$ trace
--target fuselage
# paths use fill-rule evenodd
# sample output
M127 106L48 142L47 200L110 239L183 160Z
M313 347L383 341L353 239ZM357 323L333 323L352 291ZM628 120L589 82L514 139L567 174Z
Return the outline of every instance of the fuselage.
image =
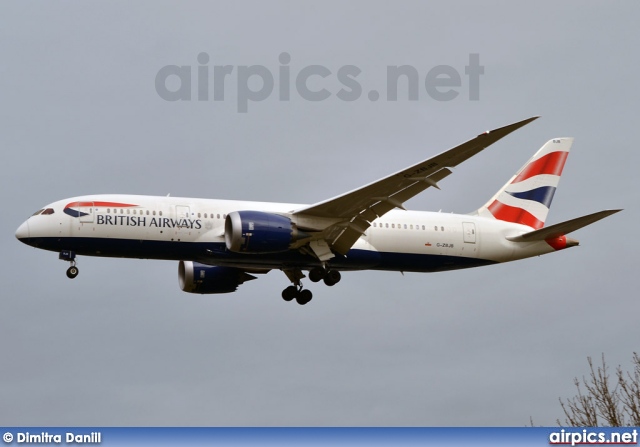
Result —
M245 269L285 269L290 266L309 270L322 264L316 257L294 249L278 253L251 254L231 252L225 244L225 218L230 212L252 210L288 216L295 220L292 212L306 205L296 204L132 195L88 195L61 200L48 205L25 221L16 232L18 239L34 247L58 252L68 250L80 255L130 258L197 261L209 265L227 266ZM531 228L518 224L478 216L416 211L393 210L376 220L344 256L337 255L326 263L330 268L340 270L360 270L365 269L422 272L443 271L499 263L549 253L565 247L554 247L546 241L512 242L506 238L530 232Z

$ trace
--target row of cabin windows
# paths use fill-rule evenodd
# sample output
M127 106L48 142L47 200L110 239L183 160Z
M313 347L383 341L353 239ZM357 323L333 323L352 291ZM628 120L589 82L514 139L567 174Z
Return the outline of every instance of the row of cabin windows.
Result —
M142 215L151 215L156 216L156 211L131 209L127 209L126 214ZM211 213L204 213L204 219L210 218L213 219L215 218L220 219L220 218L225 219L227 214ZM203 218L203 213L197 213L197 218ZM120 209L120 214L125 214L125 211L124 209ZM158 211L157 213L160 217L163 215L162 211ZM106 213L111 213L111 209L107 207ZM116 214L118 213L118 209L113 209L113 213Z
M218 213L218 214L211 213L210 216L210 218L214 218L221 219L219 218L226 219L226 214L222 214L222 215ZM208 218L208 213L204 213L203 217L202 214L203 213L197 213L197 217L200 218L204 217L205 219Z
M157 211L153 210L153 211L148 210L126 209L126 214L132 214L137 215L139 210L139 215L145 215L145 211L146 211L146 215L151 215L155 216ZM125 214L125 209L120 208L120 214ZM112 209L108 208L107 207L106 212L106 213L110 214ZM118 209L113 209L113 214L118 214ZM162 217L162 211L158 211L158 215ZM97 207L96 209L96 213L98 211ZM91 209L88 210L91 211Z
M398 229L407 229L414 230L412 229L421 230L426 230L425 225L418 225L408 224L410 225L404 224L399 224L391 223L393 224L385 223L380 223L374 222L373 225L374 227ZM434 231L444 231L444 226L439 227L434 225Z

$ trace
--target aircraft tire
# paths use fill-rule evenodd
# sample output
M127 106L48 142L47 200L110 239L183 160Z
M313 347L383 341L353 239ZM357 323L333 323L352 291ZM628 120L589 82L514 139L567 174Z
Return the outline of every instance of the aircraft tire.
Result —
M293 300L298 295L298 291L296 287L294 286L289 286L282 291L282 298L286 301L288 302Z
M325 277L326 273L326 272L323 268L319 267L313 267L309 272L309 278L312 282L316 283L320 281Z
M341 275L339 271L335 270L329 270L326 275L324 279L325 284L328 286L332 286L338 283L341 279Z
M306 289L300 291L300 292L296 298L296 300L300 305L304 305L311 301L313 296L311 291Z
M78 267L72 266L67 269L66 274L68 278L73 279L77 277L79 273Z

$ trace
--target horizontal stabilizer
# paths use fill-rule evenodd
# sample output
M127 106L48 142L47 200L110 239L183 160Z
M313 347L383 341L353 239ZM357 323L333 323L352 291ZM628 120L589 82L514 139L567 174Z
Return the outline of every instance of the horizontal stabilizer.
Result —
M545 240L556 238L565 235L603 219L622 210L618 209L619 210L605 210L584 216L546 227L522 235L511 237L507 237L508 240L515 242L527 242Z

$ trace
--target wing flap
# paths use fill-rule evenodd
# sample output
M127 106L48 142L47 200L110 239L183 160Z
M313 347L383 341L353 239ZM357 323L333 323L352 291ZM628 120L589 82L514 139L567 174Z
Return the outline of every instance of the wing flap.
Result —
M414 178L404 183L408 185L404 189L388 197L374 197L375 203L356 216L350 221L344 221L334 225L335 228L345 228L338 232L333 232L327 239L334 250L340 254L346 254L353 245L365 232L370 226L372 221L395 208L404 209L404 202L430 187L435 187L439 189L437 182L450 175L452 172L449 168L444 168L429 177L418 178Z

